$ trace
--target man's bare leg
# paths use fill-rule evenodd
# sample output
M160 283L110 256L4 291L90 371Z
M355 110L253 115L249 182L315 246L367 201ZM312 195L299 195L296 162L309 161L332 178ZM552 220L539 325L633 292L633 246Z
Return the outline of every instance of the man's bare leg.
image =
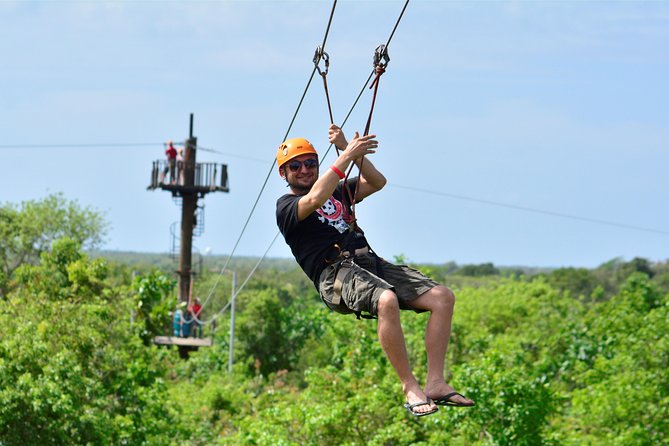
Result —
M396 294L387 289L379 298L378 307L378 335L380 343L389 360L396 371L402 384L403 391L409 404L413 404L427 401L427 397L421 388L412 372L409 362L403 333L400 321L400 311ZM428 405L415 406L414 411L418 413L430 412L437 408L432 402Z
M416 308L431 311L427 326L425 338L428 371L424 393L431 398L438 398L453 392L453 388L444 381L444 363L451 332L451 324L455 301L455 297L451 290L443 286L436 286L410 303ZM455 394L451 399L455 402L466 404L470 404L474 402Z

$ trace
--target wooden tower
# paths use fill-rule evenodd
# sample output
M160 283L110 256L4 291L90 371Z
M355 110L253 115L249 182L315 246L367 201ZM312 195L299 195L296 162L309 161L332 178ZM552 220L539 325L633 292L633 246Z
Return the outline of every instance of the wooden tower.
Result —
M147 189L152 190L159 189L170 192L177 203L181 203L182 212L180 229L178 273L179 301L189 303L192 275L192 259L193 237L195 226L204 224L202 216L196 220L196 213L198 209L198 200L211 192L229 192L228 182L227 165L215 163L196 163L197 143L197 138L193 136L193 116L191 112L189 138L184 144L182 158L172 163L166 159L153 162L151 182ZM182 354L190 347L195 349L199 346L211 345L211 339L187 338L176 338L168 336L155 338L154 342L161 344L178 345Z

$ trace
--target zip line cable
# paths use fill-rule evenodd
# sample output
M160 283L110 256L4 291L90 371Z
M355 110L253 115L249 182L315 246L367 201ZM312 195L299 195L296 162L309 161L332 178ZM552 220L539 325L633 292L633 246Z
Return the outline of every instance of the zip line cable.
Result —
M30 149L53 148L101 148L146 147L165 146L167 143L161 142L159 143L98 143L50 144L18 144L0 145L0 150L5 149ZM202 151L213 153L229 157L244 159L257 162L267 163L267 160L237 154L228 152L224 152L211 148L196 146L195 149ZM185 142L175 143L176 145L185 145Z
M265 252L252 269L242 284L234 291L235 295L238 295L243 289L249 281L265 258L271 249L278 238L281 232L277 232L277 233L272 241L269 245ZM202 323L203 325L212 323L216 319L226 311L231 304L230 300L226 305L213 316L209 319L205 321L199 321L196 317L195 320Z
M263 255L256 264L242 284L238 289L237 293L243 289L258 268L269 252L278 238L280 234L278 231L274 238L270 243L268 247Z
M209 301L220 280L221 276L226 270L240 242L261 197L265 189L277 160L274 160L264 181L260 191L255 201L238 238L232 250L220 272L210 292L201 307L203 309ZM79 144L57 145L18 145L0 146L0 148L39 148L62 147L107 147L130 146L153 146L165 143L143 143L139 144ZM283 140L287 138L294 124L318 67L317 63L313 69L291 121L285 134ZM328 37L338 0L334 0L330 15L321 46L319 48L324 49ZM246 284L264 259L278 237L279 233L277 233L266 252L250 273L240 289ZM208 149L200 146L199 149L215 153L222 153L212 149ZM227 308L227 304L219 313L222 313ZM209 322L212 322L216 318L212 318Z
M597 219L555 212L555 211L544 210L483 199L455 194L396 184L392 183L388 183L389 186L410 191L433 195L441 196L460 200L492 205L517 210L542 214L591 223L598 224L639 231L665 235L669 236L669 232L655 229L637 226ZM260 265L264 260L281 233L277 231L277 233L263 255L258 261L242 284L236 291L237 294L244 288ZM196 316L191 319L203 324L210 324L222 314L230 307L231 302L228 302L223 308L216 313L213 317L206 321L200 321Z
M347 121L366 89L369 83L372 78L376 74L376 70L372 68L372 70L360 91L357 97L345 118L342 122L341 128L343 129L344 125ZM386 51L397 29L407 7L409 3L409 0L407 0L398 18L384 47ZM331 143L323 156L323 160L328 155L333 145ZM329 115L332 115L331 110Z
M260 199L267 185L276 164L276 160L274 160L265 178L261 188L249 213L240 233L217 278L202 306L203 309L212 296L222 275L226 270L241 240L256 209ZM294 115L286 135L288 134L293 124L315 74L316 70L314 69L310 77ZM287 136L283 137L285 141Z
M253 275L259 266L265 258L281 233L278 230L276 234L263 255L256 264L243 283L237 291L237 294L243 288ZM348 120L370 81L376 73L376 65L365 82L360 92L356 98L353 104L342 123L342 129ZM315 66L309 82L310 83L316 71L320 71L318 64L319 60L318 57L324 55L325 38L323 44L323 45L317 49L316 55L314 59ZM393 29L384 49L387 50L387 46L390 42L397 28L409 2L409 0L407 0ZM210 293L207 298L207 302L209 300L220 279L221 276L232 256L232 252L228 258L215 283ZM330 144L323 157L322 156L321 164L331 149L334 144ZM275 160L265 181L264 188L271 172L274 168ZM215 317L217 317L225 311L228 306L226 305L223 309L218 312ZM331 23L334 11L334 7L336 4L336 0L335 0L330 18ZM330 117L332 118L332 114L328 99L328 108L330 113ZM297 111L295 115L294 115L290 125L292 127ZM290 126L288 131L284 137L284 141L286 139L290 130ZM241 234L235 247L235 249L241 238ZM259 195L256 201L256 205L260 197ZM249 215L246 225L251 217L250 215ZM328 32L329 30L330 24L328 24ZM255 203L252 211L255 209ZM204 303L201 307L204 308ZM247 228L245 224L244 229ZM263 190L259 193L262 194ZM306 93L306 89L303 97Z
M409 0L406 0L405 4L399 16L391 33L385 45L386 49L388 47L397 29L405 11L409 3Z
M17 149L40 148L96 148L119 147L135 147L148 146L165 145L165 143L99 143L87 144L83 143L71 144L18 144L0 145L0 149Z
M660 234L669 236L669 232L665 231L603 220L584 217L527 207L471 197L419 188L388 183L389 186L422 193L441 196L502 207L553 216L580 221L604 225L645 232ZM253 275L267 255L281 233L278 232L263 255L256 264L243 283L236 292L240 292ZM229 306L229 302L224 308L217 313L216 317L223 313Z
M276 164L276 158L272 164L267 174L260 191L257 196L250 212L237 239L216 280L205 301L202 305L202 309L211 298L218 284L223 273L226 269L236 250L247 228L251 218L254 212L270 178ZM312 71L301 98L291 120L283 140L287 138L292 128L317 70L319 66L315 65ZM334 0L330 15L322 43L320 47L324 50L332 23L337 2L337 0Z
M258 158L240 155L232 153L219 151L211 148L207 148L199 146L196 146L195 149L203 151L213 153L225 156L233 157L258 162L265 164L268 162L265 160Z
M387 45L381 45L376 48L374 55L373 69L370 77L376 75L370 87L373 88L373 93L370 110L363 134L366 137L369 133L370 127L377 96L381 75L385 73L387 67L390 61L387 48L401 20L410 0L407 0L399 16L387 41ZM351 228L359 228L355 214L355 208L360 182L356 182L355 191L351 193L348 183L349 177L356 164L360 173L362 170L365 158L363 155L358 162L354 163L350 166L343 179L344 189L345 192L344 197L348 196L350 205L350 212L352 220ZM314 58L314 62L319 72L322 77L326 100L330 118L330 122L334 123L334 121L328 88L326 79L329 66L329 55L319 47L316 51ZM324 58L325 64L325 70L322 72L319 66L320 58ZM325 154L326 157L332 147L332 143ZM340 154L339 148L335 146L336 154ZM363 91L369 82L369 78L363 87Z
M275 159L260 191L260 192L244 225L243 229L215 282L202 307L203 308L210 299L219 282L220 278L227 267L243 235L268 181L276 163ZM324 50L327 37L330 28L336 5L336 0L334 2L323 43L317 50L314 59L315 65L308 83L299 104L284 138L286 139L294 122L300 107L314 76L317 71L321 72L318 65L320 58L327 54ZM342 124L342 129L366 88L370 80L377 72L377 67L375 66L353 104ZM408 5L409 0L407 0L395 24L385 47L381 51L387 51L387 47L390 43ZM280 234L278 231L265 253L247 277L243 284L246 284L260 264L264 259ZM330 144L323 158L328 154L333 144ZM330 107L328 97L328 107L332 121L332 112ZM326 68L328 61L326 58Z
M334 123L333 112L330 104L329 95L326 78L328 72L329 66L329 55L324 51L325 47L325 39L323 44L317 47L313 60L315 67L316 71L321 75L323 81L327 102L330 120L331 123ZM326 37L329 32L337 0L335 0L333 6L328 24L326 31ZM324 71L321 70L319 65L321 60L323 60L325 69Z
M486 204L495 206L547 215L580 221L610 226L627 229L664 235L669 236L669 231L665 231L656 229L643 227L621 223L586 217L579 216L552 211L505 203L454 194L450 193L431 190L415 187L388 183L389 186L412 191L462 200Z

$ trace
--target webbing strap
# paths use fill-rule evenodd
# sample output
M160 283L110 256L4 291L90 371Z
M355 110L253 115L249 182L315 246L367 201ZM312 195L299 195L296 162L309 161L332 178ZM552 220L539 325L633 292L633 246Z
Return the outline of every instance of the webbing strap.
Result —
M376 75L369 88L374 90L369 115L366 124L363 136L367 136L369 132L379 85L380 77L385 71L390 60L386 45L382 44L376 48L374 56L374 71ZM331 124L335 122L334 121L327 83L327 75L329 68L329 56L319 45L315 52L313 60L316 69L322 77L328 110ZM349 224L349 230L353 231L358 228L357 221L355 214L355 206L358 196L360 181L356 182L355 190L351 193L348 183L348 179L356 163L352 163L347 172L344 178L344 186L345 194L344 198L348 198L351 210L351 220ZM361 171L364 163L364 155L360 160L359 166L359 171ZM321 70L320 65L321 59L324 63L324 70ZM339 155L339 149L335 146L336 153Z
M333 286L333 295L332 304L339 305L341 301L343 285L343 282L346 276L349 272L351 267L350 263L346 261L342 261L337 272Z
M385 45L381 45L376 48L374 56L374 64L376 75L370 86L370 89L374 88L374 90L371 107L366 126L364 135L366 136L369 132L370 126L378 89L380 77L385 71L390 59Z
M319 45L315 52L313 60L316 69L322 77L330 121L332 123L334 123L334 119L331 104L327 82L327 76L329 68L329 56ZM343 186L344 192L344 199L348 198L350 203L354 203L356 194L356 192L351 192L348 182L348 173L345 177ZM351 230L354 230L356 226L355 221L354 209L352 205L351 210L351 218L349 223ZM340 155L339 149L335 144L335 149L338 156ZM322 60L325 68L322 70L320 66ZM350 168L348 172L350 173Z
M376 48L374 56L374 70L376 75L370 86L370 89L374 88L370 110L363 136L368 136L370 128L381 75L385 73L386 68L390 60L385 44L380 46ZM355 190L350 199L351 201L351 213L353 220L352 227L356 224L355 211L355 206L358 196L359 187L360 181L357 180ZM359 170L361 172L365 159L364 156L360 159ZM354 164L352 164L347 173L344 181L346 181L352 170Z

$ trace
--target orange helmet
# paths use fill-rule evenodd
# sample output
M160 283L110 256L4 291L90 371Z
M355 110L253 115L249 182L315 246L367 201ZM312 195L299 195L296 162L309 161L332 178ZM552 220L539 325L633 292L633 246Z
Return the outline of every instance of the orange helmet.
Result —
M312 144L307 140L303 138L292 138L285 141L279 146L276 157L277 163L278 163L279 173L281 172L281 167L289 161L298 156L306 154L311 154L318 155Z

